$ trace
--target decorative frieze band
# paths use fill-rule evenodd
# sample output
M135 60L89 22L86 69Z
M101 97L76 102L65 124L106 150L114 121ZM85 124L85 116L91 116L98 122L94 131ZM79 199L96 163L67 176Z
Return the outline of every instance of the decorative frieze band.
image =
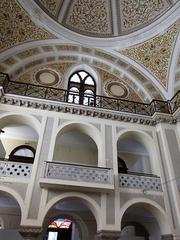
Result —
M180 118L178 118L173 115L161 113L155 113L152 117L150 116L145 116L131 113L127 113L110 110L108 110L79 105L72 104L68 103L51 101L47 101L39 99L28 98L20 96L7 95L3 95L3 92L0 99L0 104L5 104L17 106L22 107L38 109L50 111L60 112L73 114L93 117L112 120L126 122L134 123L153 126L157 124L162 122L165 123L175 124L176 122L180 120Z

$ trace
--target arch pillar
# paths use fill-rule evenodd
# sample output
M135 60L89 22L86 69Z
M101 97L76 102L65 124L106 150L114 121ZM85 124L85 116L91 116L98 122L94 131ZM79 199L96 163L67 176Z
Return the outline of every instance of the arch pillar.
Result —
M98 232L97 231L96 238L98 240L116 240L120 239L120 231L110 231L102 230Z

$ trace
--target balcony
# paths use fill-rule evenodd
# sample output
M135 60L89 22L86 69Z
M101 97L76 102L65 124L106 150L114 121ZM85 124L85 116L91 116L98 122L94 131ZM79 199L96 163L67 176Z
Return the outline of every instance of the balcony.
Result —
M0 178L8 177L9 178L30 178L32 169L32 164L27 163L15 162L11 162L4 159L1 159L0 162Z
M162 192L162 189L161 182L160 178L154 175L148 174L143 174L128 172L128 174L119 174L119 187L122 188L140 189L144 191L155 191Z
M166 101L156 100L155 99L150 103L135 102L122 99L113 98L97 95L94 96L89 94L85 94L84 97L83 105L90 107L99 108L103 109L136 114L147 116L152 116L156 113L173 114L180 106L180 91L178 91L174 97L170 100ZM69 93L67 90L56 88L26 83L18 82L10 80L7 74L0 73L0 86L2 86L4 93L19 95L23 96L43 99L53 101L70 103L75 105L79 104L79 93L71 91Z
M111 169L98 167L86 166L71 164L52 162L46 162L45 164L42 178L40 178L40 186L44 188L63 188L74 189L79 190L80 188L84 190L91 191L107 191L112 190L114 189L113 174Z

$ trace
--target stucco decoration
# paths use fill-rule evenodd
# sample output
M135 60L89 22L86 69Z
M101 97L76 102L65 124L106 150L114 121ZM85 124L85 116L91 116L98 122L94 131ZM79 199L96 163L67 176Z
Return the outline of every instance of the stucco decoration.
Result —
M45 7L48 11L49 12L54 16L56 16L61 5L62 1L63 0L37 0L37 2L38 2Z
M32 80L34 84L43 85L51 87L51 86L53 87L57 87L59 86L61 81L62 81L62 77L60 76L59 72L55 71L54 69L45 67L45 68L38 69L34 74Z
M67 13L63 21L63 24L67 27L72 29L72 28L84 34L88 34L89 33L93 34L110 35L112 34L112 30L111 11L111 2L108 0L76 0L72 1Z
M0 52L4 49L9 48L15 45L26 42L36 40L48 39L55 38L54 36L42 29L38 27L32 22L30 18L15 0L1 0L0 3L0 27L1 25L0 32Z
M145 24L146 24L151 21L158 17L170 6L170 4L168 0L141 0L119 0L119 9L121 17L121 25L122 31L126 31L128 30L132 31L133 29Z
M140 45L127 49L121 51L122 54L128 57L129 57L140 64L152 73L153 73L159 82L166 88L168 87L168 74L169 66L173 49L178 33L180 29L180 21L178 21L169 29L163 34L156 37Z
M116 76L112 74L111 74L107 71L101 70L103 69L96 68L101 78L102 84L102 95L106 95L106 96L118 98L118 96L113 96L109 90L108 86L112 84L113 83L117 84L118 83L124 90L124 94L119 98L124 98L131 101L135 101L140 102L144 101L144 99L142 100L140 96L138 96L136 92L131 88L129 84L124 81L124 79L121 79Z
M114 80L110 80L112 81L107 81L104 86L104 91L107 96L117 98L127 99L129 95L129 91L127 87L121 82L120 83L117 79L116 81Z
M69 63L63 62L65 63L49 64L45 66L36 68L28 71L22 74L19 74L16 79L17 82L29 83L37 85L48 85L53 87L60 88L64 88L64 76L67 71L72 65L74 63ZM42 69L44 73L47 72L47 73L54 74L55 78L54 78L49 75L49 77L47 80L49 81L53 79L56 80L48 84L44 84L41 78L39 81L37 78L37 73L41 73L42 71ZM45 78L47 77L46 75Z

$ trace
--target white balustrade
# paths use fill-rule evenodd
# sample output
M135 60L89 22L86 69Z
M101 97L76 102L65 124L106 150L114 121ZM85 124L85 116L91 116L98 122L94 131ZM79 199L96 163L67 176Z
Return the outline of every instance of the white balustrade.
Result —
M31 174L32 166L33 165L28 163L14 162L4 161L0 161L0 177L8 177L25 178L29 178Z
M54 179L67 180L76 181L87 182L98 183L107 184L111 184L113 183L113 179L112 170L107 168L104 168L87 166L59 163L54 163L46 162L45 170L45 174L44 177L47 178Z
M162 191L162 189L161 182L159 177L151 176L147 176L141 175L143 176L132 174L119 174L119 187L128 188L138 189L147 190L158 191Z

